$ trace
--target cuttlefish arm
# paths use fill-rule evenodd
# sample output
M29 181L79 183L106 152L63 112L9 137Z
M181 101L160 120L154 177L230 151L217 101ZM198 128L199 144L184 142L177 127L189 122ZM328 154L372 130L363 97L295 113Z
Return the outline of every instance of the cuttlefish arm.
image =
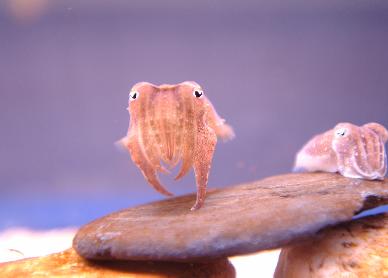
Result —
M195 118L195 111L193 103L191 99L192 95L183 93L184 88L178 87L180 97L182 105L181 110L184 120L182 121L182 125L177 131L181 133L182 142L182 163L181 168L174 180L178 180L184 177L191 169L193 165L193 156L195 143L196 131L196 121L191 120Z
M202 114L197 119L197 129L195 139L195 147L193 157L193 165L197 187L197 195L196 202L190 210L195 210L199 208L203 205L205 199L209 173L212 162L212 160L217 142L217 136L226 141L230 140L236 137L232 127L226 124L224 119L219 116L211 103L205 98L205 108Z
M121 144L125 146L128 150L133 161L140 169L147 182L153 186L155 190L162 194L166 196L173 196L173 194L164 188L164 187L160 182L157 176L156 170L146 155L138 139L140 137L136 135L136 131L133 129L131 129L127 136L121 139Z
M373 122L364 125L362 126L368 128L372 130L381 137L382 140L384 144L385 143L388 141L388 131L385 127L380 124Z
M380 124L372 122L372 123L365 124L363 127L368 128L373 131L379 136L381 140L379 144L379 150L378 148L379 154L379 160L378 160L381 166L381 176L385 176L387 169L388 166L386 148L385 150L385 145L388 141L388 131L385 127Z
M217 137L216 133L212 128L208 126L206 122L198 118L197 125L197 129L195 146L193 160L193 165L197 187L197 194L196 201L194 205L190 210L195 210L200 208L203 204L205 199L209 173L217 141Z
M197 128L200 129L203 122L204 121L207 126L206 129L211 129L210 132L215 133L216 137L220 138L224 141L232 140L235 136L234 130L230 125L226 124L224 119L219 116L216 111L212 104L205 98L205 110L203 116L200 116L205 117L199 121L201 122ZM175 180L182 178L189 171L193 164L193 151L192 144L195 142L187 142L184 148L183 153L183 161L181 169L177 176ZM183 129L191 130L189 129L193 127L184 126ZM195 137L189 137L185 140L191 140Z

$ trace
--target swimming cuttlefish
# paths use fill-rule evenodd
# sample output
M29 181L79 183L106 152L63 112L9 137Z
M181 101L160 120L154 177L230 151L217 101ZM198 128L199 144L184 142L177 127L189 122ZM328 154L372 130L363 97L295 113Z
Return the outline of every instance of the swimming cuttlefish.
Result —
M159 192L167 196L174 195L163 187L158 178L157 172L168 173L162 162L171 169L182 161L181 169L175 180L182 178L192 168L194 169L197 188L197 195L195 205L190 209L194 210L200 208L204 202L209 173L218 136L225 140L234 138L233 129L218 115L210 101L206 97L200 85L190 80L182 83L173 85L164 84L159 86L146 82L141 82L134 85L130 91L128 109L130 116L130 123L127 135L119 141L129 152L134 163L139 167L147 181Z
M387 171L387 157L385 149L385 144L388 139L388 132L385 127L377 123L369 123L359 127L350 123L339 123L333 129L312 138L297 154L295 164L294 171L315 171L338 172L346 177L367 179L371 180L376 179L383 179Z

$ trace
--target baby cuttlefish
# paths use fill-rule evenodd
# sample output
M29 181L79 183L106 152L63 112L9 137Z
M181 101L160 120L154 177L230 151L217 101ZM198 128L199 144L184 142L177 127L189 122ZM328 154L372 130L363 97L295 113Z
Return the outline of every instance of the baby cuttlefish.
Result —
M350 123L339 123L333 129L312 138L297 154L295 164L294 171L315 171L338 172L346 177L367 179L371 180L378 179L384 179L387 172L387 157L385 148L385 144L388 139L388 132L385 127L377 123L369 123L362 126L357 126Z
M130 116L130 123L127 135L120 141L128 150L134 163L139 167L147 181L159 192L167 196L173 195L163 187L157 176L157 172L169 173L160 162L164 162L168 167L173 168L182 160L181 170L175 179L180 179L193 167L197 185L197 198L192 210L200 208L204 202L209 173L218 136L225 140L234 138L233 129L218 115L213 106L206 97L200 85L192 81L187 81L182 83L173 85L164 84L159 86L146 82L141 82L134 85L129 94L129 102L128 109Z

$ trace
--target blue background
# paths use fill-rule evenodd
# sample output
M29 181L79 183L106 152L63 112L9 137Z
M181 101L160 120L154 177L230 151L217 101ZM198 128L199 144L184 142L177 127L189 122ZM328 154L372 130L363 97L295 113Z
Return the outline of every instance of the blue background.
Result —
M388 1L203 1L135 1L7 0L0 2L0 228L25 225L36 228L48 228L82 224L106 213L121 208L163 198L148 185L127 154L115 148L114 142L126 134L129 118L126 110L128 91L135 82L176 83L186 80L195 80L201 85L221 116L235 128L235 141L218 144L210 175L209 188L216 188L287 172L292 168L295 153L313 135L331 128L338 122L347 121L359 124L376 121L388 126ZM178 195L196 191L194 180L192 174L175 183L172 176L161 177L167 188Z

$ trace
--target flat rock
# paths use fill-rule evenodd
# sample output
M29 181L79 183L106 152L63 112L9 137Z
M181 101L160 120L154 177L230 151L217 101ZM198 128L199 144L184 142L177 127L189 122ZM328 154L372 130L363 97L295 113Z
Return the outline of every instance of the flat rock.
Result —
M349 220L356 214L366 209L388 203L388 180L380 181L370 181L346 178L338 174L322 173L302 173L281 175L253 182L210 191L208 192L205 204L201 209L194 211L189 210L195 198L195 194L174 198L122 210L96 220L82 227L75 236L73 247L81 256L91 259L174 261L188 261L205 260L255 252L266 249L278 248L297 241L304 237L312 235L324 227Z
M388 213L367 217L355 221L324 229L312 238L296 244L288 246L282 249L274 277L279 278L320 277L365 277L374 278L387 277L388 273Z
M131 277L136 278L147 277L212 277L216 278L231 277L235 277L235 271L230 262L226 259L222 259L204 263L180 263L158 262L108 261L92 261L86 260L79 256L72 248L63 252L50 255L44 257L25 259L17 261L0 264L0 277L97 277Z

